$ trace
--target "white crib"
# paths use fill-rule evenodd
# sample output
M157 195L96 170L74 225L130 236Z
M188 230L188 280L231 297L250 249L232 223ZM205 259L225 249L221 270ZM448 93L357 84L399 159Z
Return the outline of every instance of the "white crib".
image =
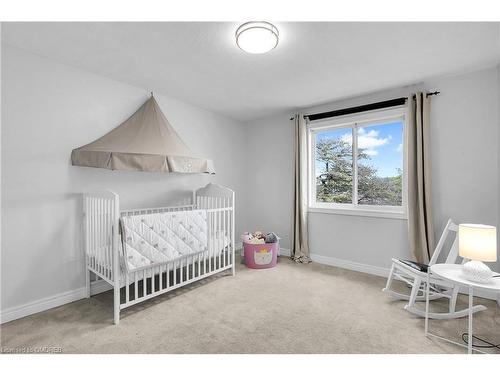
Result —
M110 191L85 193L83 199L83 233L86 269L86 289L87 297L91 297L91 273L110 284L114 290L114 323L118 325L121 310L154 297L223 271L230 270L235 274L234 200L234 192L228 188L209 183L206 187L194 191L191 205L128 210L120 210L118 195ZM206 251L185 255L166 262L155 263L129 271L125 264L120 231L120 217L124 216L195 210L206 210L208 233L223 233L228 240L220 250L214 251L214 242L209 240Z

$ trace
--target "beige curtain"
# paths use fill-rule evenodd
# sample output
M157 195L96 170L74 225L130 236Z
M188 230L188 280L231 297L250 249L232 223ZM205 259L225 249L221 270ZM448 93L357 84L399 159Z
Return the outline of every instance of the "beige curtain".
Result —
M410 96L408 99L409 112L408 125L408 220L410 249L415 260L421 263L428 263L434 250L435 241L431 200L430 142L430 100L425 93L417 92L414 99Z
M294 116L294 150L295 172L294 201L294 219L293 232L292 259L299 263L310 263L308 240L307 205L307 136L306 121L301 113Z

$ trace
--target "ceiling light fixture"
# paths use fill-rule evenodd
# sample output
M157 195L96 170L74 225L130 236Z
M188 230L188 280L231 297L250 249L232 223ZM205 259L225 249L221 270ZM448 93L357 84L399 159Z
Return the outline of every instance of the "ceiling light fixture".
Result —
M261 21L254 21L245 23L238 27L235 35L237 44L239 48L246 52L254 54L260 54L265 53L273 49L277 46L279 39L279 33L277 28L269 22Z

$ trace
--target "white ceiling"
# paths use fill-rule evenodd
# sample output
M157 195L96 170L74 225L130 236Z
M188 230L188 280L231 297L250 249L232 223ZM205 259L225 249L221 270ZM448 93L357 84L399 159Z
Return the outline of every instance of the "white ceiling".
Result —
M500 61L499 23L275 23L280 33L280 43L276 49L265 55L250 55L238 49L234 41L234 33L238 23L3 23L2 41L55 60L130 84L149 89L236 119L245 121L296 108L307 107L347 97L418 82L426 78L492 65Z

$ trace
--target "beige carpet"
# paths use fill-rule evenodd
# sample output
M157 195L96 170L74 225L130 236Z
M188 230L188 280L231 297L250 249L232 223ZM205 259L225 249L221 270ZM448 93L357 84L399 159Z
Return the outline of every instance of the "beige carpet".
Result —
M63 353L464 353L463 348L424 337L424 320L411 315L403 310L404 302L391 300L380 291L386 281L382 278L317 264L299 265L282 258L276 268L267 270L250 270L239 264L236 277L226 275L214 277L160 297L123 311L120 326L112 325L112 294L108 292L18 320L1 325L1 345L4 350L19 347L60 347ZM500 308L492 301L477 299L477 303L488 305L488 310L477 314L474 323L476 333L495 342L500 343ZM467 318L448 321L431 321L431 330L454 340L460 340L460 334L467 330ZM466 306L466 299L461 295L459 307Z

